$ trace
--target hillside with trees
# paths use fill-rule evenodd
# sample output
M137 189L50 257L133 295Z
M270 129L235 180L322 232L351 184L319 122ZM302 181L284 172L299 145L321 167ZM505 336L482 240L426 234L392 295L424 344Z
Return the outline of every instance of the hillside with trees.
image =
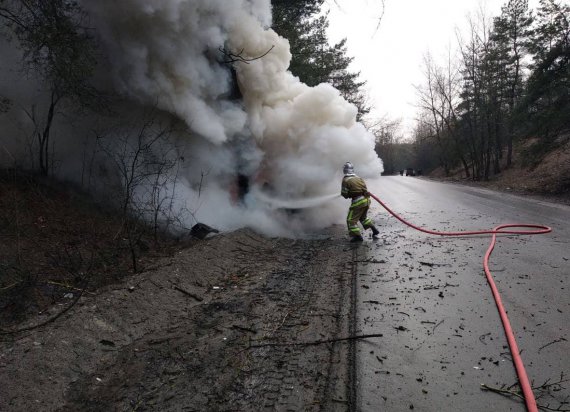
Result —
M501 14L489 20L484 15L470 19L467 33L457 33L458 53L451 52L442 62L427 54L424 59L424 82L417 86L418 104L420 111L412 140L416 151L415 167L435 172L440 176L455 176L474 181L500 180L506 176L511 186L516 175L536 180L526 185L526 189L556 193L568 192L570 183L567 176L570 172L569 142L570 116L570 6L558 0L541 0L537 10L530 10L526 0L508 0L502 8ZM538 175L548 181L536 181ZM519 188L525 189L524 181Z

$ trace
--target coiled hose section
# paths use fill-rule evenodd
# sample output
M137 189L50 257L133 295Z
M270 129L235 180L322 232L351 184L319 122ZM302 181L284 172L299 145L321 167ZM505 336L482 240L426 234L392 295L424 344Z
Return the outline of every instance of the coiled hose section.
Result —
M537 412L538 410L535 398L519 351L518 346L505 309L489 268L489 260L496 243L496 234L503 234L528 235L544 234L553 231L550 227L542 225L530 224L505 224L499 225L491 230L471 231L444 232L426 229L413 224L405 220L392 210L374 194L370 193L370 196L374 199L394 217L404 224L414 229L427 234L443 236L466 236L486 234L491 234L492 238L483 260L483 265L487 280L492 292L503 326L517 374L519 382L525 401L526 407L529 412ZM514 230L511 228L524 228L528 230Z

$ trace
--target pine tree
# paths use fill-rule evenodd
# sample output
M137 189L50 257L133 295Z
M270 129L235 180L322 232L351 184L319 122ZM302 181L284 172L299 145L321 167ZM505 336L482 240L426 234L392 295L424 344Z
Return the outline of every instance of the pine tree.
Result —
M315 86L321 83L329 83L339 90L342 96L357 107L359 119L369 111L363 91L364 81L359 81L360 72L351 72L348 68L354 58L349 57L346 47L346 38L331 46L328 39L327 32L329 23L327 14L317 16L325 0L273 0L273 29L279 34L289 40L292 56L289 70L308 86Z
M495 44L495 66L500 72L500 77L496 85L500 97L504 98L507 105L506 133L507 155L506 166L511 166L514 134L514 123L513 118L515 106L520 102L523 90L523 63L530 34L530 27L533 20L528 8L528 0L509 0L502 10L502 14L494 20L493 32L491 38ZM499 101L496 107L498 116L501 112L501 105ZM496 151L502 151L502 144L498 144Z
M529 129L530 133L539 133L547 147L551 143L552 137L562 130L570 128L570 85L570 26L569 22L570 6L561 4L553 0L541 0L538 10L537 23L532 34L532 40L529 46L533 58L532 71L527 84L525 101L520 106L519 114Z

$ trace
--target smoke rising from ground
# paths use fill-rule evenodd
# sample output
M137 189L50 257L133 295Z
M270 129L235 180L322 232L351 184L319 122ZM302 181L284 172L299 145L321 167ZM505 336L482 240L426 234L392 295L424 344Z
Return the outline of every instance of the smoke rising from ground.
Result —
M249 226L273 235L294 234L343 221L346 203L338 199L294 215L273 208L254 193L282 200L316 198L339 193L342 163L350 160L355 166L356 172L364 177L377 176L382 172L382 163L374 151L374 138L356 119L357 109L342 98L337 90L326 84L309 88L287 71L291 57L288 42L271 30L271 8L269 0L107 0L93 1L83 0L82 4L101 40L107 66L100 70L103 76L110 72L115 90L136 105L153 106L182 120L187 130L178 129L172 134L184 155L184 164L177 177L174 208L193 210L193 219L227 230ZM243 99L234 98L234 85L230 67L220 48L253 61L233 63ZM235 198L237 174L247 176L250 192L240 204Z

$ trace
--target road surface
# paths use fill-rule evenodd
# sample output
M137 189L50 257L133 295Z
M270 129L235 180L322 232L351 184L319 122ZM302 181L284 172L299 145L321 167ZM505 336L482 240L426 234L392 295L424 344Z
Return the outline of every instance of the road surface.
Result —
M517 379L499 316L482 268L482 260L490 240L488 236L449 238L426 235L404 226L374 202L372 213L384 237L378 241L368 239L355 250L355 333L382 333L384 337L358 342L354 346L355 359L353 370L353 409L363 411L525 411L522 401L480 389L482 384L499 388L513 386ZM570 238L570 207L466 186L440 183L418 178L395 176L368 182L369 190L410 221L430 229L453 231L490 229L501 223L536 223L552 226L551 234L530 236L500 236L491 261L491 269L508 313L527 372L535 386L567 379L570 368L570 337L568 331L570 308L569 280ZM570 405L561 402L570 401L570 383L534 390L540 404L568 409Z

